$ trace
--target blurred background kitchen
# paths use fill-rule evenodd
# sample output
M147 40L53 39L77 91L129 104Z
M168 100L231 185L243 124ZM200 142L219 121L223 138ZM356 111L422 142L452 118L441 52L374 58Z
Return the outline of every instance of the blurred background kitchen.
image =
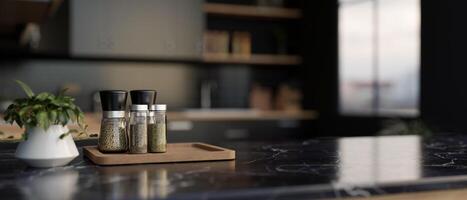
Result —
M467 129L462 114L467 108L467 90L462 87L467 81L464 55L467 29L461 25L467 14L462 9L467 3L448 1L443 3L433 0L246 0L143 0L137 1L115 0L2 0L0 6L0 110L4 111L14 98L25 96L13 80L18 79L29 84L33 90L55 92L65 88L87 114L86 120L90 127L88 136L96 137L99 129L100 109L98 91L105 89L157 89L157 103L166 103L169 107L169 141L273 140L306 138L320 136L343 136L435 132L461 132ZM2 140L16 140L22 131L15 127L3 123L0 127Z

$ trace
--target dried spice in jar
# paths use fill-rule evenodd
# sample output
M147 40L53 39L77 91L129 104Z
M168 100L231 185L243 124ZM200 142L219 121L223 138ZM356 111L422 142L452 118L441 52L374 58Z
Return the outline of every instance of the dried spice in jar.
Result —
M127 96L127 92L119 90L108 90L104 91L100 91L100 95L103 112L103 115L101 123L100 133L98 141L98 149L102 152L107 153L126 152L128 149L128 138L126 132L126 127L125 108Z
M130 119L129 142L129 153L147 153L147 122L148 106L140 104L134 104L131 106Z
M148 151L155 153L163 153L167 151L167 144L166 113L166 104L157 104L149 106L148 129Z
M108 118L103 120L101 124L100 135L98 142L98 147L100 151L105 152L124 152L128 149L126 129L126 121L124 117L122 118Z

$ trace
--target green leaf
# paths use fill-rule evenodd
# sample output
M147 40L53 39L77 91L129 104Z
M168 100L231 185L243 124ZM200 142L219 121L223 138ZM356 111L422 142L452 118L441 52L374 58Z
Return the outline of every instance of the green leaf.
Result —
M75 115L75 114L71 109L67 109L69 110L66 110L67 114L71 120L72 122L76 122L77 120L77 115Z
M59 136L60 139L62 139L71 134L71 132L66 132L68 133L64 133Z
M22 116L25 114L27 113L25 112L27 112L32 108L30 106L26 106L22 108L21 108L18 113L21 117Z
M87 126L84 121L84 115L83 113L79 113L77 120L77 122L80 128L82 129L86 129Z
M69 118L66 112L62 111L60 111L58 115L59 116L59 120L60 124L64 126L67 125Z
M37 125L45 130L47 130L49 126L49 122L47 112L43 111L39 111L41 112L37 113L36 117Z
M82 123L84 120L84 115L82 111L78 109L76 111L75 109L75 113L78 117L78 120L81 120Z
M63 99L64 101L69 102L73 102L75 99L69 96L64 96Z
M58 113L57 115L57 111L53 110L52 109L49 113L49 119L51 124L56 124Z
M34 94L31 88L25 83L19 80L15 80L17 84L21 85L20 86L29 98L33 97L34 95Z
M37 100L43 101L47 99L51 96L51 94L46 92L43 92L39 94L35 97Z
M37 104L33 106L32 109L35 110L39 110L43 108L44 106L40 104Z

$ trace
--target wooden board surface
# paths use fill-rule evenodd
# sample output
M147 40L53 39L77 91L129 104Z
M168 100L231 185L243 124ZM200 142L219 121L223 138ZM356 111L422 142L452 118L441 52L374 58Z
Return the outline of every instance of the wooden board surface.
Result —
M86 157L87 157L95 163L101 165L118 165L133 164L156 163L185 162L204 161L231 160L235 159L235 151L228 149L203 143L173 143L167 145L167 152L165 153L130 154L126 153L113 153L109 154L100 152L96 146L87 146L82 148Z

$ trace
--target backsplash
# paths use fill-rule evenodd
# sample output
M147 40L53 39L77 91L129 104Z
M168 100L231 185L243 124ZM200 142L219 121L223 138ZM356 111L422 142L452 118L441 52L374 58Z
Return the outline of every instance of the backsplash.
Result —
M72 94L76 99L76 103L86 111L92 111L92 96L94 92L104 89L121 89L125 90L140 89L156 89L158 93L157 101L161 103L166 103L170 105L170 109L198 107L198 95L197 69L186 64L160 63L113 62L91 61L38 60L28 60L19 62L6 62L2 63L2 73L0 73L0 97L2 100L9 99L13 99L23 95L14 82L15 79L19 79L29 84L34 91L48 91L53 92L57 91L62 87L73 86Z

